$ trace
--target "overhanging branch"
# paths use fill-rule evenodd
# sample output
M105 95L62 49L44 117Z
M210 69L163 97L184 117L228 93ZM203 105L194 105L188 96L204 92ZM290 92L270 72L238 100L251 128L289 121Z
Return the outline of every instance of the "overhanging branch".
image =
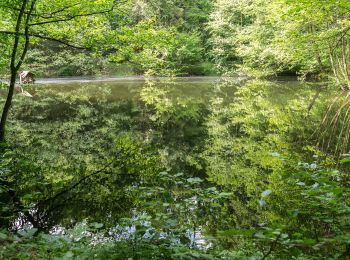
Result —
M72 8L82 4L83 3L77 3L69 5L63 6L56 10L51 12L45 13L38 13L34 12L30 15L34 17L39 17L43 19L51 19L62 16L61 17L63 18L57 19L57 20L70 18L72 16L67 16L59 15L63 12L67 11ZM68 21L75 18L76 17L82 16L86 16L90 15L101 14L106 13L111 11L115 8L116 4L126 2L124 1L120 1L116 0L115 2L114 0L112 7L109 9L102 11L94 13L88 14L90 13L75 16L75 17L67 20ZM20 11L20 9L16 7L5 5L1 5L0 3L0 8L3 8L16 11ZM28 14L27 10L26 12L25 10L24 14ZM40 22L38 22L38 24L43 24ZM35 23L31 25L38 25ZM51 21L46 21L49 22Z
M56 42L72 48L83 50L89 50L93 47L89 46L78 46L71 43L65 40L42 35L33 33L29 33L28 35L32 37L33 37L50 41ZM0 29L0 34L15 35L18 33L11 31L1 31ZM20 36L25 36L25 34L23 33L19 33Z
M50 15L52 14L51 13L45 14L35 13L31 13L31 16L35 17L39 17L45 19L49 19L54 17ZM7 9L15 11L20 11L20 9L18 8L4 5L0 5L0 9L1 8ZM29 12L25 11L24 14L28 15Z
M78 5L80 5L80 3L78 3L71 5L62 7L62 8L52 12L49 14L51 19L52 18L53 18L55 14L57 14L67 10L68 9L69 9Z
M94 15L103 14L111 12L114 8L114 4L110 9L96 12L87 13L83 14L79 14L70 16L63 17L59 19L56 19L47 21L43 21L29 24L31 26L43 25L46 24L63 22L68 21L74 20L75 18L92 16Z

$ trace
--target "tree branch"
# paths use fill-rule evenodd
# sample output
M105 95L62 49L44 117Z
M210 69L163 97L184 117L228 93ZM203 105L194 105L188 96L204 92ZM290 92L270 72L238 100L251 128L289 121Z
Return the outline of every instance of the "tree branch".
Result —
M93 176L94 176L106 171L112 164L115 161L113 161L109 163L104 167L103 168L92 173L83 177L75 183L69 187L61 191L53 196L46 199L42 201L40 201L32 208L35 208L42 204L46 204L55 200L61 196L65 194L74 189L81 184L86 180Z
M60 19L51 20L47 21L43 21L35 23L30 24L30 26L45 25L43 24L57 23L66 21L70 21L76 18L81 17L86 17L94 15L103 14L111 12L114 8L115 6L113 3L113 5L110 9L96 12L87 13L83 14L79 14L65 17Z
M28 13L25 22L25 33L24 31L25 37L25 44L20 58L16 66L16 70L17 72L20 68L23 62L28 50L30 41L29 28L29 24L30 18L35 6L37 0L32 0L32 1L29 12Z
M67 6L63 6L62 8L52 12L48 13L41 13L43 14L37 13L31 13L31 16L38 17L45 19L50 19L55 17L55 15L67 10L68 9L74 7L78 5L80 5L80 3L78 3L71 5ZM20 11L20 9L18 8L5 5L0 5L0 8L4 8L9 9L15 11ZM24 14L28 14L30 12L25 11Z
M262 260L264 260L272 253L274 249L277 245L279 238L280 240L281 234L279 234L273 242L269 249L269 251L265 253L264 254L262 258Z
M18 47L19 43L19 38L20 28L22 20L22 18L24 14L27 3L27 0L25 0L22 2L22 6L18 15L17 19L16 26L14 34L15 36L15 40L13 45L13 49L12 51L10 69L11 67L11 73L13 70L14 72L16 67L15 65L15 61Z
M32 13L31 16L39 17L45 19L49 19L53 17L47 16L50 14L44 14ZM20 11L20 9L18 8L12 7L10 6L0 5L0 8L4 8L9 9L15 11ZM24 11L24 15L25 13L26 15L30 12Z
M47 36L42 35L34 33L29 33L29 36L46 40L57 42L66 46L77 49L84 50L88 50L92 48L91 46L78 46L68 42L66 40L54 38ZM11 31L1 31L0 29L0 34L15 35L25 36L25 33L18 33Z
M78 5L80 5L80 3L78 3L71 5L62 7L62 8L52 12L49 14L51 19L52 18L53 18L54 15L62 12L67 10L68 9L69 9Z

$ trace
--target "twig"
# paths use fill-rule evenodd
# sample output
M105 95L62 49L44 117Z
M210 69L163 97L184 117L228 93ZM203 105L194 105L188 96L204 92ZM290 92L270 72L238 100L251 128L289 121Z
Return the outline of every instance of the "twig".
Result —
M276 238L273 243L270 247L269 251L266 253L264 255L262 259L263 260L265 260L272 252L276 246L278 241L281 236L281 234L279 234Z

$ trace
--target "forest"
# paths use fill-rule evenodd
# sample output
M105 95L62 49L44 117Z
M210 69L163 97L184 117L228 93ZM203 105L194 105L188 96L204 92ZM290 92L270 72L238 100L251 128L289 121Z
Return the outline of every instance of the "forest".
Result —
M350 0L28 0L0 0L0 260L4 259L194 259L298 259L303 260L326 259L350 259Z

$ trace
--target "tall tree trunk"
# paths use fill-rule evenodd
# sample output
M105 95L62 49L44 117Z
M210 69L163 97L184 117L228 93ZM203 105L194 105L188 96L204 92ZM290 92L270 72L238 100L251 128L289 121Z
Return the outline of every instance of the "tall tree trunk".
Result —
M33 0L30 9L27 13L25 11L29 0L23 0L22 5L20 9L18 14L15 32L16 32L12 51L11 58L10 70L11 74L9 88L7 98L4 106L0 123L0 142L5 141L5 128L8 116L12 102L16 81L17 74L22 64L27 52L29 45L29 22L32 11L33 11L36 0ZM21 35L20 34L22 21L24 14L26 13L25 25L25 44L21 55L19 60L16 65L16 59Z

